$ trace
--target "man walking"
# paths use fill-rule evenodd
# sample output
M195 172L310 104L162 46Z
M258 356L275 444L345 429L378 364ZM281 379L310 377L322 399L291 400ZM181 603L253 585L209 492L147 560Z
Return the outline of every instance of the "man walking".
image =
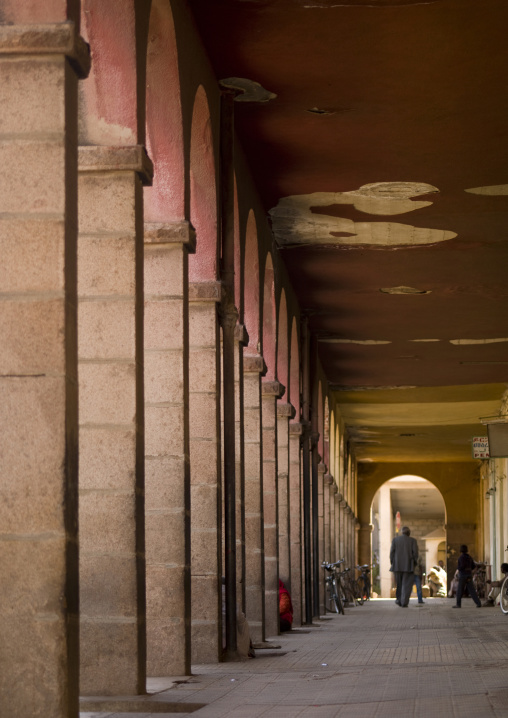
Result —
M396 599L395 603L401 607L407 607L414 582L414 567L418 558L418 547L416 539L410 537L410 530L407 526L403 526L400 534L393 538L390 551L390 560L391 564L390 571L394 572L396 581Z

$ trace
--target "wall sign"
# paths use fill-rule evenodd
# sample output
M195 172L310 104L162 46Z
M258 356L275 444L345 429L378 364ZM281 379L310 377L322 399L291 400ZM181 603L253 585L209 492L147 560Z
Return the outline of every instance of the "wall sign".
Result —
M473 437L472 442L472 453L474 459L486 459L490 458L488 437Z

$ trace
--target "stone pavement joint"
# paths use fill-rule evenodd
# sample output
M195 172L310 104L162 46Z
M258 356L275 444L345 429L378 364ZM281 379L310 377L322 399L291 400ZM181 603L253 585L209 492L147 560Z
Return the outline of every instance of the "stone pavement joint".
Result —
M257 651L256 658L245 662L195 665L190 677L149 679L148 696L138 698L124 706L102 703L99 710L83 699L81 718L166 718L178 712L192 714L199 718L399 718L508 718L508 618L498 610L478 611L472 602L465 598L461 612L451 611L452 601L448 599L428 599L423 608L411 602L408 611L401 611L392 600L378 599L322 623L318 631L309 626L275 638L282 651ZM159 712L170 705L170 712Z

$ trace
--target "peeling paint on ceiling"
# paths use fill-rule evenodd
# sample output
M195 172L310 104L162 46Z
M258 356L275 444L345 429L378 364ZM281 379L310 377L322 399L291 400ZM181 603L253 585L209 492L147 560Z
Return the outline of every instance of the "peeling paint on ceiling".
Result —
M349 339L327 338L319 338L319 341L325 343L347 344L370 345L382 345L391 344L391 341L379 340L353 340Z
M352 205L359 211L369 214L390 216L408 213L432 205L430 201L416 201L411 198L438 192L436 187L424 183L410 182L384 182L364 185L357 190L338 193L328 193L324 192L301 195L294 195L281 198L276 206L269 211L272 221L272 227L276 241L281 246L311 244L399 246L433 244L451 239L457 236L454 232L439 229L419 228L412 225L392 222L356 222L350 219L315 213L314 208L335 205Z
M235 102L255 102L264 103L276 98L277 95L263 88L261 84L250 79L234 77L222 79L218 84L222 87L238 91L240 93L235 98Z
M383 288L379 290L380 292L392 295L420 295L429 294L431 290L423 290L411 287L403 286L397 286L399 287Z
M480 195L497 196L501 196L508 195L508 184L504 185L496 185L479 187L467 189L464 192Z
M498 343L508 342L508 338L491 338L489 339L464 339L450 340L450 343L454 345L482 345Z
M391 7L414 5L431 5L442 0L350 0L339 3L333 3L316 0L315 2L309 3L309 0L305 0L306 4L303 6L309 9L316 8L329 9L343 7L366 7L370 8ZM245 2L250 0L240 0Z

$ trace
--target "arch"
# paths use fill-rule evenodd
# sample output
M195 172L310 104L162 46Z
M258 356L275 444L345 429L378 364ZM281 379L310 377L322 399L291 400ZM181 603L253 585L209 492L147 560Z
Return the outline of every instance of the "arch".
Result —
M325 463L329 468L330 464L330 415L328 394L325 397L324 413L323 422L323 432L324 452L323 459Z
M284 289L282 289L279 304L278 315L277 352L277 375L278 379L287 390L288 385L289 366L288 363L289 358L288 343L288 323L286 295Z
M140 117L144 115L144 99L139 97L138 73L144 74L144 65L138 68L136 52L136 14L134 2L122 0L111 0L104 4L101 0L82 0L81 25L83 37L92 47L92 64L89 76L82 84L80 98L80 144L91 145L131 145L144 142L144 123L140 126Z
M318 402L317 409L318 415L317 420L317 424L319 436L318 443L318 451L322 461L324 461L324 422L323 399L323 389L321 379L318 384Z
M300 365L299 346L298 329L296 319L294 316L291 329L290 352L289 360L290 364L289 389L289 394L288 399L295 409L295 421L300 422Z
M371 506L372 542L372 553L376 556L376 560L371 562L379 566L379 578L378 591L384 597L389 597L392 584L389 555L392 538L395 534L393 517L396 509L400 509L401 523L410 527L412 536L418 540L420 554L424 557L425 570L428 574L429 568L438 562L437 549L439 542L445 539L446 505L443 495L436 486L423 475L401 474L399 469L399 474L384 481L373 496ZM418 507L424 503L430 505L434 504L432 516L427 515L423 516L424 510ZM429 489L437 493L440 498L429 496ZM414 493L409 502L407 492Z
M235 172L234 179L234 278L235 304L239 314L239 320L241 324L243 321L243 294L242 296L241 256L240 225L238 199L238 191L236 174Z
M190 220L196 232L196 253L189 256L189 277L191 281L213 281L217 280L218 256L217 227L217 200L215 158L208 100L204 89L201 84L196 93L192 118L190 160Z
M257 229L256 219L253 210L250 210L247 221L245 239L244 266L243 272L244 280L243 284L244 288L244 320L249 336L249 349L251 353L261 353L259 323L260 305L260 289L259 256Z
M148 153L154 164L153 185L144 189L145 217L150 222L159 222L184 219L185 189L185 179L183 134L177 44L171 7L168 0L152 0L147 43L146 120L146 137Z
M275 282L272 258L269 252L266 258L263 285L262 334L262 351L264 360L267 367L267 371L266 375L268 379L275 379L277 374L276 357L276 329L275 306Z

